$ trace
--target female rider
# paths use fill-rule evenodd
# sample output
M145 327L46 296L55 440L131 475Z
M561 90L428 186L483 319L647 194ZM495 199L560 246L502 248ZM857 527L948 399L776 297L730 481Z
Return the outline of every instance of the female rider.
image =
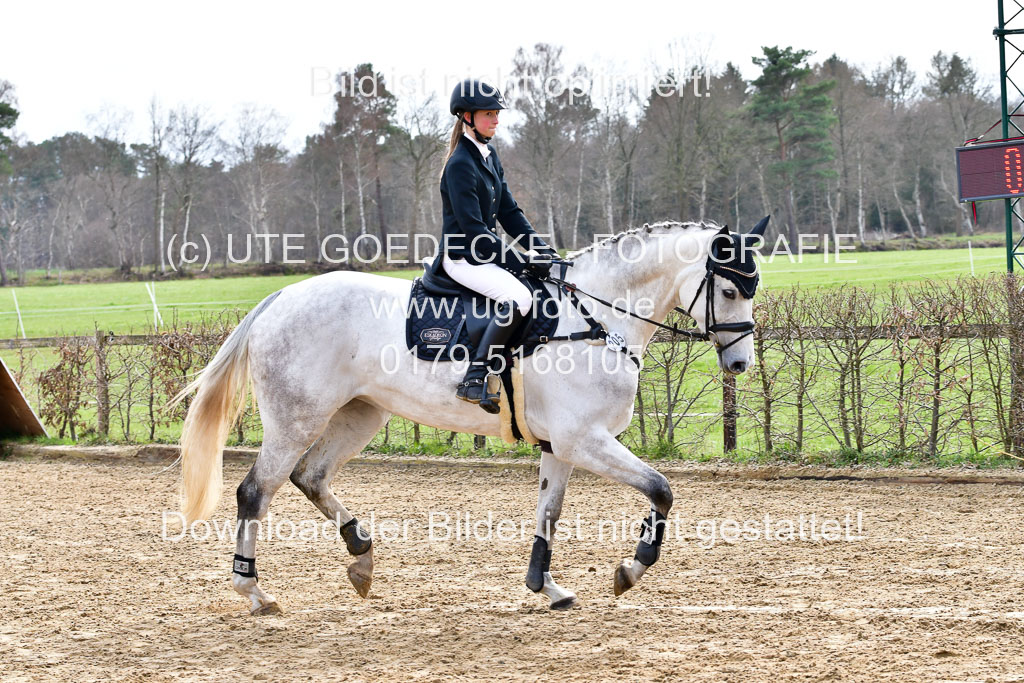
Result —
M498 413L497 395L486 391L486 379L491 363L500 357L509 338L526 316L532 304L532 291L517 278L526 271L539 276L547 274L557 253L538 236L510 194L498 155L488 143L497 129L499 111L505 108L500 92L480 81L468 79L456 86L450 98L450 111L458 119L454 126L440 181L443 215L442 239L439 254L444 271L456 282L495 301L497 314L487 327L462 382L458 385L457 398L481 405L489 413ZM497 222L526 252L508 246L496 233Z

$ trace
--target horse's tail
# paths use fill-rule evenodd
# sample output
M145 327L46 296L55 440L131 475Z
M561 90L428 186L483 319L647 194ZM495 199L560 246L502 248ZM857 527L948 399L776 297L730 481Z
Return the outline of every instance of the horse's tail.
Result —
M249 368L248 346L250 329L254 320L280 295L280 290L270 295L249 312L231 333L211 361L198 376L171 400L168 405L173 406L194 390L198 392L187 413L180 440L182 468L182 512L189 522L207 518L217 506L223 485L222 467L223 447L230 429L244 408L248 388Z

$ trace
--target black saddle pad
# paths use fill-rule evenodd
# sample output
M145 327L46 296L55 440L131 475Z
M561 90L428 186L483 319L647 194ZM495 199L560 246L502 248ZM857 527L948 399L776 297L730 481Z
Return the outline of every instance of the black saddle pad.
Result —
M460 295L440 296L427 292L417 277L413 282L409 306L407 313L406 338L408 348L415 350L418 358L433 361L465 360L472 355L484 329L491 318L487 313L493 311L493 303L483 296L467 290ZM515 355L530 356L541 343L536 341L523 343L523 340L553 335L558 323L558 302L539 280L528 277L521 280L534 291L534 305L531 313L509 345L507 352Z

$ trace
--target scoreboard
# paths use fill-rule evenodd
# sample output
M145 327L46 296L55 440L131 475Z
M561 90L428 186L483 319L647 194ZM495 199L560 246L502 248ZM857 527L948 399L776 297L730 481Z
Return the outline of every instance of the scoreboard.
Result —
M959 184L959 198L960 202L1019 197L1024 196L1024 139L1012 141L1005 141L961 147L955 149Z

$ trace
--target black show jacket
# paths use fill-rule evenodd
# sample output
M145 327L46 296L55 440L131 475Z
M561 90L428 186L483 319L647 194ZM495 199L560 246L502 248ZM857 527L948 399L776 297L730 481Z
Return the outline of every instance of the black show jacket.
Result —
M510 193L504 178L503 168L493 147L487 145L491 152L486 162L474 143L463 136L446 164L440 183L443 213L442 239L437 259L447 252L449 258L464 258L471 264L494 263L517 275L521 274L527 259L522 253L505 245L496 233L496 223L500 223L505 232L523 248L557 255L536 233Z

